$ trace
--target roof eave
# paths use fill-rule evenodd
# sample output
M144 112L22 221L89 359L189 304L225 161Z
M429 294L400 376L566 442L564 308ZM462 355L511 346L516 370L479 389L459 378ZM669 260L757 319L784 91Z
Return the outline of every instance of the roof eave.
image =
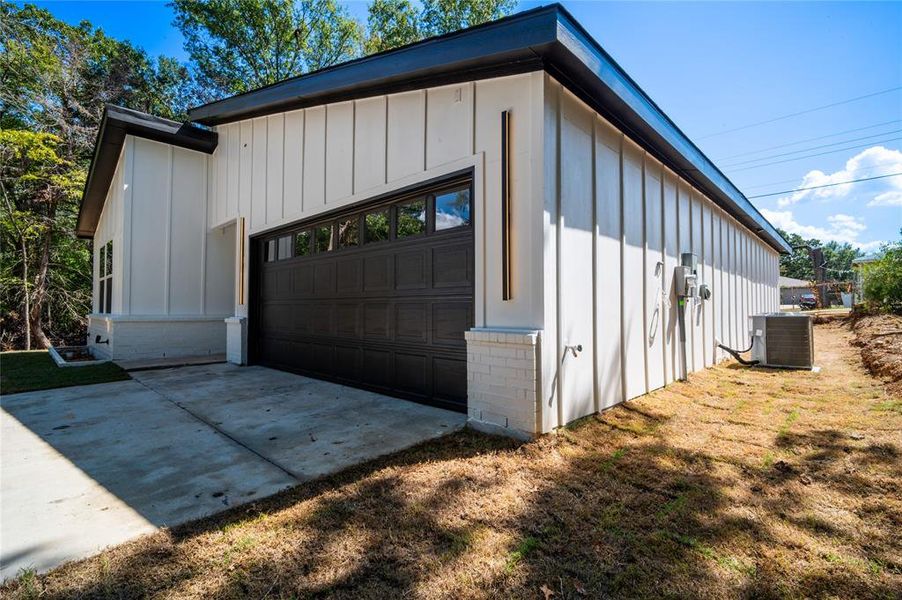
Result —
M95 147L80 205L75 233L78 238L93 238L121 153L126 135L131 135L209 154L216 149L219 134L189 124L181 123L109 104L105 109L95 142Z

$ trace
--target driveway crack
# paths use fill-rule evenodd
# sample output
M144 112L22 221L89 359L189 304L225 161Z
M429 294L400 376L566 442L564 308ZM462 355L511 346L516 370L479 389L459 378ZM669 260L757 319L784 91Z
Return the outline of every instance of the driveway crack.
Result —
M137 378L132 378L142 386L185 412L196 420L212 429L224 437L288 475L294 480L300 483L303 482L296 474L256 450L221 428L217 424L194 412L175 399L170 397L166 394L154 388Z

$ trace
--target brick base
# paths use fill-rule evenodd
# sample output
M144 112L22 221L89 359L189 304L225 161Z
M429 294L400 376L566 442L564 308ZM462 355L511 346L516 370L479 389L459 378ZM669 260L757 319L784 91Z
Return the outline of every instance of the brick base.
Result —
M519 438L532 438L540 430L537 424L538 419L539 353L541 334L539 330L474 328L466 332L467 347L468 409L469 425L480 430L508 435Z
M146 360L177 357L191 357L226 354L226 324L223 316L168 316L154 317L91 314L88 318L88 344L101 356L115 360Z

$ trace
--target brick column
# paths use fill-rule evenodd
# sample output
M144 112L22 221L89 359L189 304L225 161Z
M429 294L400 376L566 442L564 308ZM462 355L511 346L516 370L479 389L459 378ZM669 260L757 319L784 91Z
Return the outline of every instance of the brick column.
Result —
M475 328L466 332L467 347L468 409L469 425L473 428L491 433L499 433L523 439L532 438L540 430L536 423L538 419L539 357L541 331L528 329L507 329Z

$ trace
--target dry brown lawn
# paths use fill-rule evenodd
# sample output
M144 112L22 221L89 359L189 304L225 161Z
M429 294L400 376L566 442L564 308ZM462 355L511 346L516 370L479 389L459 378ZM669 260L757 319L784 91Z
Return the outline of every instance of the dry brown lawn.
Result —
M816 327L818 373L747 369L728 363L530 443L522 444L465 431L195 524L151 535L41 576L26 574L1 590L4 597L222 597L472 598L729 597L899 598L902 590L902 400L865 372L846 325L831 323Z

